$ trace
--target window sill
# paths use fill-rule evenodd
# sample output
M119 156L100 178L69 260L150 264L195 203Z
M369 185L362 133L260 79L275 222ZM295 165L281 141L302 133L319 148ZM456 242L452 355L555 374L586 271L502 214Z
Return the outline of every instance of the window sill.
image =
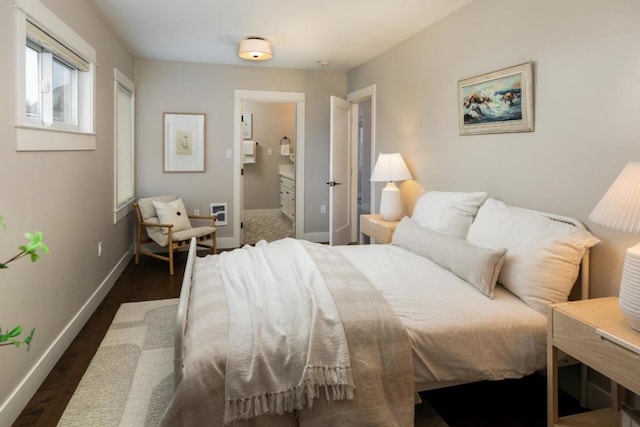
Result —
M132 200L121 206L121 207L114 211L114 224L116 224L126 217L133 210L132 205L135 199L132 199Z
M96 150L96 134L88 133L25 125L18 125L16 128L16 151L49 151Z

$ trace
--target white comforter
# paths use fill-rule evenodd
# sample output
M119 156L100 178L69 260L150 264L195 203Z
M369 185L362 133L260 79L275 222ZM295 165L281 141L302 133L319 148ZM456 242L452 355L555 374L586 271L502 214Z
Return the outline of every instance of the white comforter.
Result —
M407 330L412 343L415 378L416 383L427 389L438 385L433 382L465 382L522 377L544 367L546 362L546 317L531 308L501 286L497 286L494 298L490 299L458 277L434 263L405 249L392 245L338 246L340 252L374 284L380 291Z

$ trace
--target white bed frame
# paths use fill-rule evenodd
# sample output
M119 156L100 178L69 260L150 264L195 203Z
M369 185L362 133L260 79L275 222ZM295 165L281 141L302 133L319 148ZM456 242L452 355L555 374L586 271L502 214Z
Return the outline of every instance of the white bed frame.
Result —
M183 342L186 326L192 279L197 249L197 242L195 236L190 243L186 265L182 283L177 313L177 320L175 332L174 363L174 390L182 379L182 373L184 354L184 347Z
M174 387L177 387L182 377L182 373L184 354L184 347L183 342L187 319L188 310L194 266L196 255L196 243L195 238L191 240L180 296L177 314L177 321L175 333L174 368ZM589 299L589 250L587 249L581 261L579 280L576 284L579 286L579 299ZM582 230L586 230L586 228L579 220L569 217L523 208L517 208L527 211L542 215L551 219L572 225ZM416 391L423 391L456 385L463 384L463 382L444 382L440 383L420 383L416 384ZM586 368L583 367L581 386L581 400L586 399Z

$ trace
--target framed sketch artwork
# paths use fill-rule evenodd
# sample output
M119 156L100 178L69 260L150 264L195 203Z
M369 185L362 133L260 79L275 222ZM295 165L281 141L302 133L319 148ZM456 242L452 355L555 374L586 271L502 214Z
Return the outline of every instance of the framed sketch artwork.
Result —
M532 61L526 63L458 81L459 125L461 135L482 134L516 132L526 132L534 130L533 85Z
M205 172L205 114L177 113L164 113L164 172Z

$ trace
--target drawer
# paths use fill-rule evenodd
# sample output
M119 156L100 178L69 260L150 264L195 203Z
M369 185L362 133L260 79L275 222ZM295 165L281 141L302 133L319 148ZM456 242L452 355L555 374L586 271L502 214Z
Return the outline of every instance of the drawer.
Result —
M288 178L280 176L280 181L281 187L285 188L291 191L293 191L295 188L295 182L292 180Z
M570 315L559 310L554 309L552 313L552 335L553 343L556 347L581 361L626 388L638 393L640 392L640 355L598 334L596 328L588 323L582 322Z
M389 243L391 240L391 230L369 221L363 221L361 224L361 232L369 236L379 242L385 243Z

